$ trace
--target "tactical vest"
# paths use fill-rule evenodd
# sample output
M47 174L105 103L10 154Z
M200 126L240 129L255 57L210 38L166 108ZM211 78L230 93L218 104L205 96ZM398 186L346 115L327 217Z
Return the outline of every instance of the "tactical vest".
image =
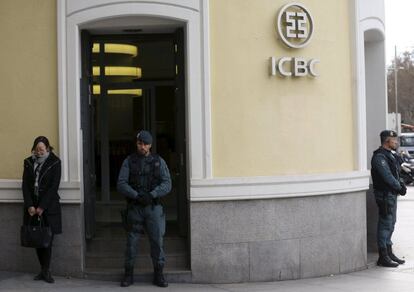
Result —
M151 153L149 157L145 157L136 153L129 156L129 184L137 191L144 191L149 192L153 190L157 186L161 183L160 170L160 159L159 155ZM141 170L142 160L146 159L143 166Z
M393 154L389 151L386 150L381 147L374 152L374 156L377 155L382 154L386 157L386 161L392 174L395 179L399 180L399 172L400 170L397 159L396 157L391 157ZM371 173L373 184L374 190L383 191L395 192L395 190L391 189L384 181L381 176L378 170L374 168L371 169Z

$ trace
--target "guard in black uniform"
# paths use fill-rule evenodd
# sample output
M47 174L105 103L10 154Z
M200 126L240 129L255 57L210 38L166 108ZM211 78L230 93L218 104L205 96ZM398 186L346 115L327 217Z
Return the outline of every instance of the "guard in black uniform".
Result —
M377 242L379 253L379 258L376 265L388 267L396 267L400 264L405 264L404 260L400 259L393 254L392 247L392 243L391 239L396 221L397 211L397 198L398 194L405 196L407 190L403 182L400 181L399 172L400 174L400 165L398 157L394 154L398 144L398 136L395 131L385 130L380 133L381 145L374 153L371 162L371 174L373 182L374 192L376 201L379 211L379 215L377 231Z
M163 247L163 239L165 232L165 214L159 199L170 192L171 188L171 180L168 168L164 160L156 154L151 154L152 137L150 133L146 131L140 131L137 136L137 152L132 154L125 159L122 165L119 176L117 186L118 191L127 198L127 209L123 216L124 225L127 230L127 242L125 254L125 276L120 286L125 287L130 286L133 282L133 275L134 265L137 253L139 239L145 231L149 237L151 250L151 254L154 270L154 275L153 284L162 287L167 287L168 284L164 277L163 272L165 261L165 257Z

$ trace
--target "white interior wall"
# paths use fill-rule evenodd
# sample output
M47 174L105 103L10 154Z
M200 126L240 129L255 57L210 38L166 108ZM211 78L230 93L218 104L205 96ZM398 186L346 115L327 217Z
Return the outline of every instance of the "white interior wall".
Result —
M365 32L365 68L366 93L366 103L367 127L366 131L367 143L367 169L370 169L370 162L373 152L380 144L379 133L387 127L387 100L385 94L386 94L385 55L385 46L383 37L378 31L370 30L370 31Z
M386 94L385 53L385 48L384 35L380 30L374 29L369 29L364 32L364 51L365 73L365 87L366 109L366 133L367 169L371 168L370 163L373 151L380 145L379 133L387 127L387 101ZM368 252L375 252L377 248L376 238L378 217L376 204L373 192L372 185L370 185L370 189L367 192L366 206L367 218L367 248Z

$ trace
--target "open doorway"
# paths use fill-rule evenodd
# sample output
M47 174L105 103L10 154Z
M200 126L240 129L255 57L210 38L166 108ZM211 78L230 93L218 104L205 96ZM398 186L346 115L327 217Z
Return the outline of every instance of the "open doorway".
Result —
M125 199L116 192L117 179L122 162L127 156L135 151L135 138L138 131L142 129L149 130L153 136L153 151L159 154L166 162L170 171L173 187L171 193L162 199L167 221L166 235L164 241L166 256L166 270L189 270L188 233L188 207L187 196L185 95L184 48L184 32L182 28L175 28L169 32L144 34L139 32L110 34L92 34L87 31L82 31L82 90L81 98L84 168L85 230L87 245L85 265L87 271L123 270L125 242L125 232L122 228L119 212L126 204ZM153 271L149 254L148 238L144 237L140 243L140 250L135 269L139 272Z

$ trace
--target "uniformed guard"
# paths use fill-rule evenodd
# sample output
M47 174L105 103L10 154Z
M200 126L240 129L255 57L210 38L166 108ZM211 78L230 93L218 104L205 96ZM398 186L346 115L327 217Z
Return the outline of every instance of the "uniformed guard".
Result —
M130 286L133 282L134 265L137 253L139 239L145 230L149 238L151 250L151 254L154 270L154 275L153 284L162 287L167 287L168 284L164 277L163 272L165 261L163 246L163 237L165 233L165 216L162 205L160 203L160 198L170 192L171 188L171 180L168 168L164 160L156 154L151 154L152 138L150 133L146 131L140 131L137 135L136 143L137 151L126 158L123 163L120 171L117 186L118 192L127 197L127 209L123 215L124 227L126 224L127 234L127 241L125 255L125 273L124 278L121 283L122 287Z
M376 265L388 267L396 267L400 264L404 264L405 261L395 256L392 250L392 243L391 239L396 221L397 211L397 194L405 195L407 190L403 182L401 182L399 177L400 167L399 161L393 152L397 149L398 142L396 131L385 130L380 133L381 145L374 153L371 162L371 174L373 182L374 192L376 201L379 211L377 234L377 242L379 253L379 258Z

